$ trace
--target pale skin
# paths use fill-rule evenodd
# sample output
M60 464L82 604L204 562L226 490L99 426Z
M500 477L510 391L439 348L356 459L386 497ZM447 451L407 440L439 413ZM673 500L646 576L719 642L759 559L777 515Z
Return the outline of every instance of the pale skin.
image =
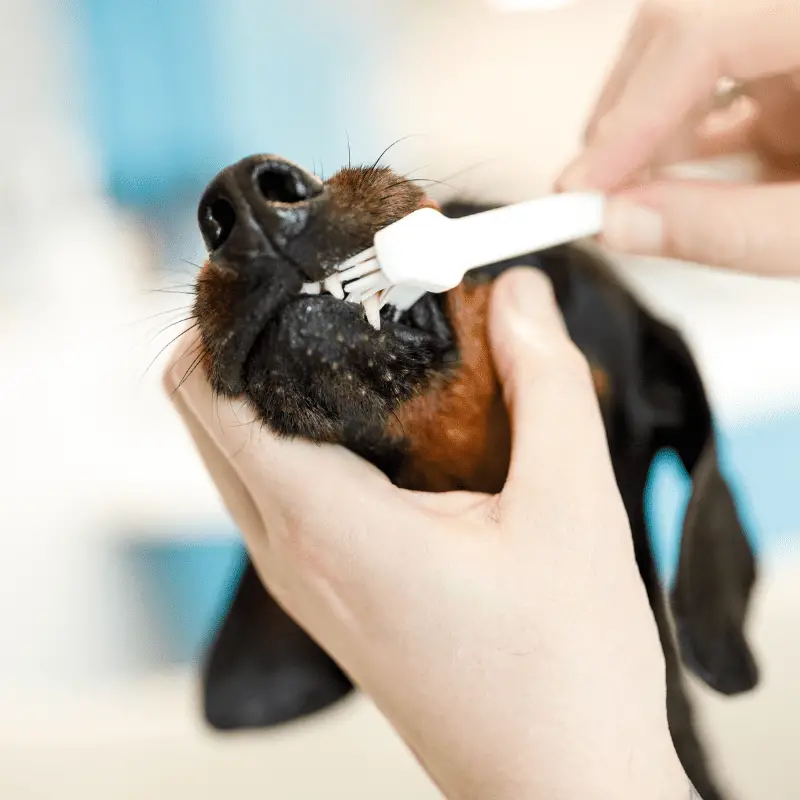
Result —
M612 193L603 236L610 247L630 253L672 257L735 270L773 276L800 276L800 229L796 223L800 201L800 4L781 0L664 0L644 2L586 126L585 146L557 181L560 189L594 189ZM757 154L766 169L758 181L721 185L668 178L667 167L677 162L743 152ZM745 96L724 113L709 114L711 93L720 77L740 81Z
M594 388L586 360L570 341L546 278L530 269L511 270L495 282L489 322L492 350L512 420L514 453L506 486L498 496L465 493L423 494L398 489L370 465L340 447L278 440L259 424L247 425L254 415L242 404L216 399L199 369L178 387L191 359L179 358L167 370L166 385L243 536L259 574L279 602L331 653L385 714L448 799L461 800L497 799L670 800L689 797L688 782L673 747L666 719L664 663L657 632L634 557L628 521L616 485Z
M635 563L629 527L615 481L587 363L569 340L545 278L512 269L495 283L490 316L491 347L512 420L514 456L506 486L497 497L462 493L426 495L399 490L368 464L342 448L276 440L243 405L215 399L199 370L179 386L189 362L177 357L167 371L165 384L242 534L261 577L279 602L326 648L375 701L446 796L455 800L574 800L695 798L673 748L666 721L664 664L658 637ZM645 3L586 127L586 146L558 181L560 188L611 192L604 237L609 246L626 252L668 256L766 275L800 275L800 4L775 0L666 0ZM769 168L763 183L715 185L668 179L664 167L692 158L741 151L756 151ZM751 105L739 104L723 118L708 118L711 92L720 76L742 80Z

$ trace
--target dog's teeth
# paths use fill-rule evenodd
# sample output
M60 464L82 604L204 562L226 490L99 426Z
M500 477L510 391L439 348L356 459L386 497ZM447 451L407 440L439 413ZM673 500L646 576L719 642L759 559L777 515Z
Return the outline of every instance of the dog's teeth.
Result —
M337 269L341 271L360 263L366 259L373 258L376 254L375 248L372 247L355 255L343 262Z
M388 287L379 293L379 304L380 308L384 307L390 299L392 295L392 287Z
M360 263L343 270L338 273L339 279L343 282L350 281L381 269L377 260L373 258L363 263Z
M361 303L362 299L362 294L357 292L355 293L349 293L346 298L346 301L352 303L357 303L355 304Z
M341 300L345 298L344 290L341 283L341 278L337 275L332 275L323 281L322 285L324 289L336 298Z
M304 294L313 295L320 294L322 288L319 282L312 283L307 283L302 285L301 289L301 293Z
M363 305L366 317L368 321L375 330L380 330L380 313L379 298L377 293L371 295L363 301Z

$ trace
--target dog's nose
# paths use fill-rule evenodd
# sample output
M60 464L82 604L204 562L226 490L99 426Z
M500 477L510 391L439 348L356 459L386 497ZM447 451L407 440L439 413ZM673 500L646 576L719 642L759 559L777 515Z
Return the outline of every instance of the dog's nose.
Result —
M226 261L263 256L277 256L276 249L280 250L305 229L313 200L323 193L325 185L315 176L279 157L262 155L245 158L221 171L206 189L198 206L198 222L207 247L211 255Z

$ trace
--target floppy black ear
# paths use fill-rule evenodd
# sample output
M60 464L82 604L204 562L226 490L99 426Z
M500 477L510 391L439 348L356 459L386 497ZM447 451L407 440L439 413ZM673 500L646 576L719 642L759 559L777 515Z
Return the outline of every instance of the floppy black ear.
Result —
M720 471L714 441L709 441L692 474L693 490L685 515L677 576L671 595L678 639L685 663L710 686L725 694L737 694L754 688L758 682L758 669L744 633L747 611L756 576L755 560L742 526L730 489Z
M267 592L248 558L232 602L207 654L202 677L204 712L209 725L219 730L231 730L269 727L301 718L328 707L348 694L353 688L352 683L331 658L287 615Z
M681 656L686 666L711 687L724 694L738 694L752 689L758 682L758 669L745 635L746 617L756 576L756 563L730 488L720 468L711 415L703 384L689 349L677 331L649 317L645 322L644 355L646 387L656 406L664 409L663 420L656 426L657 446L675 449L692 478L692 492L684 519L677 573L671 593L671 602Z

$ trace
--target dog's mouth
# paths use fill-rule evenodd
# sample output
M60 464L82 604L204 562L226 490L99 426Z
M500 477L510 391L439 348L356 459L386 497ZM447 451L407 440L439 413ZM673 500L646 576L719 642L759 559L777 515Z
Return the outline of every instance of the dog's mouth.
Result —
M321 280L302 284L301 293L311 295L328 294L339 300L344 300L361 306L367 320L375 330L380 330L382 310L386 307L390 307L385 314L397 321L404 310L408 308L419 295L415 292L408 298L409 302L403 302L406 287L393 285L381 270L375 247L371 247L352 256L337 266ZM434 208L439 211L439 204L425 196L416 208Z
M292 336L284 345L306 351L310 359L326 335L363 341L365 336L389 337L414 323L401 317L384 287L368 293L359 292L360 266L349 261L371 247L375 232L421 207L435 205L416 184L383 167L347 167L325 181L282 158L264 155L245 158L220 172L203 194L198 209L198 222L210 256L197 279L194 311L205 350L208 370L216 391L230 395L243 393L248 381L248 365L267 338Z

